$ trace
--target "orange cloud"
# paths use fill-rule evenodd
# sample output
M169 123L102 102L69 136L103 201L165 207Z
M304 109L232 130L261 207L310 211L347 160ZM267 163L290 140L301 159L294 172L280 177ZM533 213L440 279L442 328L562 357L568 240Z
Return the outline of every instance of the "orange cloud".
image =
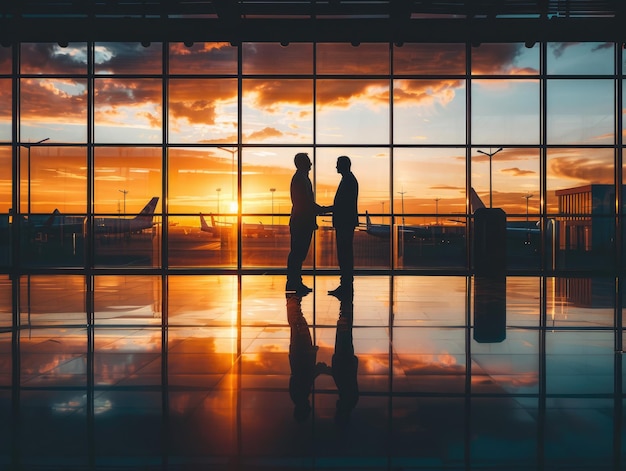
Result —
M614 167L612 161L598 159L568 156L554 158L549 160L549 172L555 177L559 177L574 180L591 182L600 184L604 183L609 184L613 182L613 177Z
M514 176L522 176L535 175L536 173L537 172L533 171L521 169L517 167L513 167L513 168L502 169L501 172L510 174Z

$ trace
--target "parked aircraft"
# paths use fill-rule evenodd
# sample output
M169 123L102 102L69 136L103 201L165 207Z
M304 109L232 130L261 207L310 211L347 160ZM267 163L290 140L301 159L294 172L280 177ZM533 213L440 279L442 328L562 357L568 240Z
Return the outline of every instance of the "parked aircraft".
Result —
M138 233L146 229L152 228L155 224L153 221L154 214L159 197L153 197L144 207L138 215L133 218L109 217L100 217L94 218L94 232L97 234L127 234Z
M459 238L464 236L464 229L462 226L442 225L397 225L398 236L404 237L405 242L416 240L427 240L439 243L446 243L453 239ZM369 214L366 210L366 221L364 230L361 225L358 229L364 231L371 236L382 238L389 238L391 234L390 225L386 224L373 224Z
M273 237L277 235L289 235L289 225L269 225L259 222L258 224L242 223L242 232L244 237ZM210 214L211 222L210 226L207 222L203 214L201 212L200 218L201 231L209 233L216 237L228 232L233 231L236 227L234 223L216 221L214 216Z
M87 232L87 220L86 216L66 215L56 209L49 215L31 215L26 227L30 229L30 237L39 242L49 242L53 240L62 240L68 237L84 237ZM159 198L154 196L135 218L111 217L94 217L94 231L95 235L126 234L138 233L154 226L153 218L155 209Z

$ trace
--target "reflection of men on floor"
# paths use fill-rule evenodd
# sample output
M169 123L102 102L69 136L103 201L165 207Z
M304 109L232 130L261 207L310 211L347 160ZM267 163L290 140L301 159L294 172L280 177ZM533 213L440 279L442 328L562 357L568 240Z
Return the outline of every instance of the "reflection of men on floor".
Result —
M289 383L289 393L294 405L294 419L300 423L309 417L311 410L310 396L315 378L320 374L330 372L326 363L316 362L318 347L313 344L308 324L303 315L301 307L302 296L297 294L289 293L286 296L287 314L290 331L289 360L291 371Z
M340 271L340 286L328 292L332 295L338 295L352 287L354 267L353 244L355 227L359 225L358 216L358 182L351 170L351 162L348 156L340 156L337 160L336 168L338 173L342 175L334 200L332 220L333 227L335 228L337 257Z
M289 225L290 225L291 244L287 262L287 277L286 290L304 294L313 290L303 284L301 275L303 263L308 253L313 233L318 227L316 221L316 216L327 211L328 207L323 207L315 203L311 180L308 175L312 165L308 155L304 153L295 154L294 162L297 170L292 178L290 188L292 207Z
M351 292L340 296L340 311L337 325L335 343L335 351L332 358L331 369L333 378L337 387L339 398L336 403L335 422L340 426L345 426L349 422L351 414L359 399L359 391L357 379L358 359L354 352L352 328L353 324L353 296Z

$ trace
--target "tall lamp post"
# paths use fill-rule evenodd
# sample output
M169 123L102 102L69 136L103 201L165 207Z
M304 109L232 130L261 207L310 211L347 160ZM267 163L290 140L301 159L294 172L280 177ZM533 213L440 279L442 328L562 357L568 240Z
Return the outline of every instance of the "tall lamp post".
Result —
M28 182L28 186L27 184L28 192L27 209L29 216L31 212L31 147L34 145L38 145L50 139L48 138L44 138L34 143L20 144L20 146L26 148L28 152L27 155L27 160Z
M535 195L528 193L526 193L528 194L522 197L526 199L526 222L528 222L529 218L529 199Z
M235 187L236 189L235 180L235 155L238 151L238 149L237 148L233 149L229 149L224 147L218 147L218 149L220 149L230 153L231 155L231 188L233 201L233 203L236 198L236 194Z
M272 217L271 219L272 223L272 227L274 224L274 194L276 190L276 188L272 187L273 188L270 188L271 195L272 213Z
M435 197L436 209L436 225L438 225L439 224L438 219L438 204L441 198L437 197L436 199Z
M217 188L216 190L217 196L217 217L219 221L220 205L220 196L221 188Z
M126 196L129 191L130 190L123 189L119 189L121 190L117 190L123 194L123 212L125 216L126 214Z
M404 208L404 194L408 193L405 191L399 191L401 192L397 192L401 195L401 200L402 218L402 225L404 228L405 223Z
M491 152L491 147L489 153L479 150L477 152L488 156L489 158L489 206L491 209L492 205L492 158L499 152L503 150L503 148L500 148L493 152Z

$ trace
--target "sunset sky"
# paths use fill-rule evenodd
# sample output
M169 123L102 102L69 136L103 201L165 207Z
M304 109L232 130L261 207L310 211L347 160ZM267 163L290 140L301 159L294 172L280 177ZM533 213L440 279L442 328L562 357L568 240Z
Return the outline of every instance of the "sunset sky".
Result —
M528 49L522 44L484 44L471 50L471 83L465 80L466 47L459 44L411 44L393 48L392 62L388 44L318 44L313 62L314 44L243 44L242 49L242 81L237 80L237 49L227 44L170 44L170 81L163 85L162 44L96 43L93 88L94 191L96 212L111 213L140 211L152 196L163 197L162 143L167 142L168 211L172 213L218 212L230 212L237 197L237 168L241 167L242 212L256 213L286 213L290 210L289 189L294 153L305 151L314 159L313 177L319 204L331 204L339 179L334 169L337 155L350 155L360 186L359 210L379 213L393 211L419 214L440 213L466 213L466 144L470 143L471 184L488 204L489 195L489 158L481 153L505 148L492 159L493 204L512 214L525 214L527 196L531 213L539 213L541 114L540 45ZM22 181L22 211L47 212L57 208L66 213L86 211L89 80L86 43L62 48L55 44L22 44L20 92ZM553 44L547 47L547 161L548 211L557 211L553 190L613 181L614 107L613 44L587 43ZM11 48L0 48L0 145L0 210L6 213L11 204ZM28 145L49 137L48 142L30 149L31 195L28 199ZM471 134L467 137L465 117L468 99L471 103Z

